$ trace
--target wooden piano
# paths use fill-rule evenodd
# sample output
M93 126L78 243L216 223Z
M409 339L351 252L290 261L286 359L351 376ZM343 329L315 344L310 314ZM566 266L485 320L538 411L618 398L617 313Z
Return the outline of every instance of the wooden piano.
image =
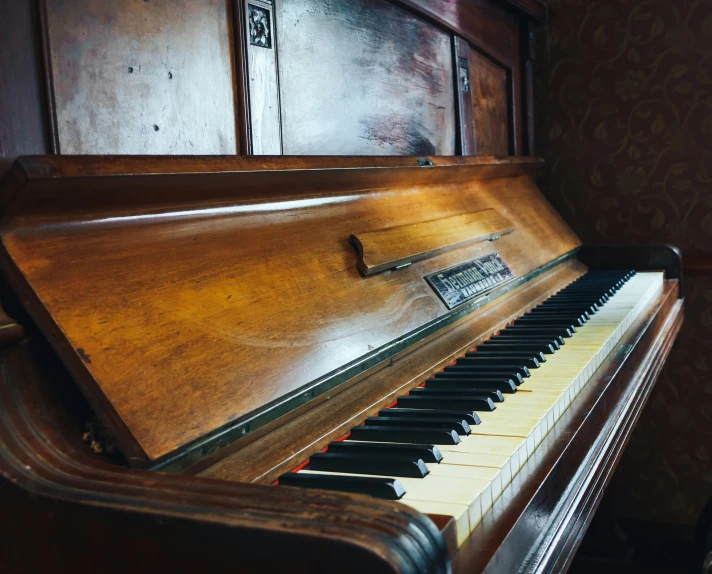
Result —
M3 558L17 572L55 565L151 569L448 572L564 571L590 519L681 325L680 257L672 247L584 247L539 192L532 177L539 161L529 158L180 158L47 156L20 158L2 180L2 271L9 285L2 301L22 326L6 319L0 386L0 466L4 537L13 541Z
M562 572L568 568L680 328L683 306L680 252L668 246L584 246L536 187L533 111L533 30L549 16L540 0L286 0L177 3L170 59L151 69L152 49L163 59L162 35L145 44L146 35L173 17L167 2L43 2L39 3L49 102L51 154L20 157L0 178L0 561L3 572L71 571L130 572ZM114 66L127 49L146 65ZM234 61L215 45L223 37L235 50ZM199 156L131 156L168 151ZM178 33L192 21L189 42Z

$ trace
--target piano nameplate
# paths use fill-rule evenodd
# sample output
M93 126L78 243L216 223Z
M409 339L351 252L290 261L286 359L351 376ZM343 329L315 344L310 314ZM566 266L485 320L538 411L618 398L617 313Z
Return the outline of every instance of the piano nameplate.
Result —
M513 278L514 274L507 265L497 253L492 253L427 276L425 278L447 306L451 309L478 296L484 295L496 287Z

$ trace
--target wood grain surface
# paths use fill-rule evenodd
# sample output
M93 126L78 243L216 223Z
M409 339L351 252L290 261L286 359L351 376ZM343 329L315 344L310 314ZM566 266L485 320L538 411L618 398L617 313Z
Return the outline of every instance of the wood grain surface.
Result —
M437 337L433 337L398 357L386 367L371 373L342 392L332 394L320 404L314 404L310 410L279 426L247 445L236 444L232 453L228 448L216 462L205 468L195 467L200 476L269 484L285 472L291 470L334 440L343 436L352 428L391 404L400 395L414 387L520 315L547 298L584 273L586 268L576 261L569 261L488 305Z
M508 103L511 99L507 70L499 66L478 52L472 51L470 58L470 70L472 89L473 118L475 137L475 149L477 155L510 155L512 147L509 139L510 129L510 119Z
M241 10L244 42L243 52L245 55L248 81L247 88L248 99L243 103L248 109L250 124L249 154L260 155L281 155L283 151L282 144L282 128L278 68L278 50L276 40L276 30L277 20L273 4L258 0L240 0L236 9ZM262 45L256 40L252 44L251 33L256 19L260 19L260 25L264 26L265 32L261 38Z
M359 256L358 267L362 274L367 276L434 256L447 250L468 244L501 237L513 231L509 221L492 208L471 213L456 215L445 218L400 226L374 230L351 235L350 240L357 250Z
M280 96L282 115L283 151L290 155L454 155L456 139L455 106L451 43L449 35L431 24L385 0L276 0L275 10L279 17L278 28Z
M496 250L518 277L578 247L577 239L543 198L528 175L478 180L494 169L515 171L519 164L472 158L438 159L440 168L395 168L389 178L384 168L328 169L324 160L268 161L282 169L264 170L259 158L234 160L232 172L182 174L183 189L173 189L173 203L159 201L170 188L171 176L93 176L74 180L41 175L17 194L3 223L4 268L30 305L31 310L121 444L133 464L146 464L305 389L308 385L444 316L448 310L423 279L427 274ZM393 273L363 278L356 269L356 254L347 241L351 233L424 222L490 207L509 220L516 231L493 243L465 245ZM155 159L89 160L89 168L126 174L127 162L150 172L158 167ZM98 203L134 193L145 204L128 208L96 207ZM177 162L187 172L209 168L213 160L204 158L194 164ZM64 158L33 160L46 171L65 164ZM80 159L66 161L66 170L81 169ZM210 184L218 180L217 201L210 199ZM380 163L406 162L384 158ZM171 160L163 160L165 174ZM301 184L306 191L294 195ZM334 187L324 187L325 177ZM226 160L214 160L224 168Z
M235 82L230 4L227 0L144 2L135 0L68 2L61 0L43 0L46 7L46 32L59 147L57 151L67 154L129 153L135 154L238 154Z

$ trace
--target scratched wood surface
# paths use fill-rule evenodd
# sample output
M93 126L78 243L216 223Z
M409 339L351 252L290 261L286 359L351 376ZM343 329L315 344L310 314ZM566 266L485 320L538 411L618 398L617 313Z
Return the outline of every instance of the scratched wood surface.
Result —
M238 153L235 106L235 77L229 0L172 0L161 2L134 0L101 1L44 0L46 4L47 28L59 150L63 154L231 154Z
M483 180L496 166L491 158L433 158L437 167L328 169L333 160L276 158L202 159L174 161L183 170L208 172L148 177L139 173L169 173L174 160L143 158L89 161L94 177L60 178L64 158L34 161L38 179L17 193L2 227L5 269L30 302L36 319L49 335L94 405L98 406L134 464L146 464L246 415L444 315L448 310L423 279L425 275L496 250L518 277L577 247L578 240L537 189L524 168L537 166L535 162L500 161L498 169L510 169L510 176ZM426 221L490 208L509 220L514 231L496 241L458 247L398 271L364 278L357 269L357 255L347 238L354 233ZM144 202L142 206L99 207L88 193L110 201L133 196ZM406 163L407 158L380 158L375 165ZM100 171L126 174L129 164L135 176L96 175ZM172 191L176 198L151 204L151 196L168 197ZM209 173L211 163L222 166L227 173ZM82 164L80 158L66 161L69 171ZM220 186L214 203L209 195L217 180ZM344 158L344 165L367 161Z
M451 40L447 33L411 13L384 0L276 0L279 71L284 154L405 155L453 155L455 151L456 125Z

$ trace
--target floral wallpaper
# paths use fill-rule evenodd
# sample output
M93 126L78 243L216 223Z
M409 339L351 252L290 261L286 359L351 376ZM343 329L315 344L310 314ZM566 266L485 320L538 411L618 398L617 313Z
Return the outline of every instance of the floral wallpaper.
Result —
M614 243L669 242L687 251L712 253L712 0L549 0L554 16L548 29L540 29L537 42L537 151L547 162L540 175L540 187L584 241ZM687 312L682 335L639 423L615 479L614 489L622 512L630 517L692 526L712 491L712 276L686 278Z

